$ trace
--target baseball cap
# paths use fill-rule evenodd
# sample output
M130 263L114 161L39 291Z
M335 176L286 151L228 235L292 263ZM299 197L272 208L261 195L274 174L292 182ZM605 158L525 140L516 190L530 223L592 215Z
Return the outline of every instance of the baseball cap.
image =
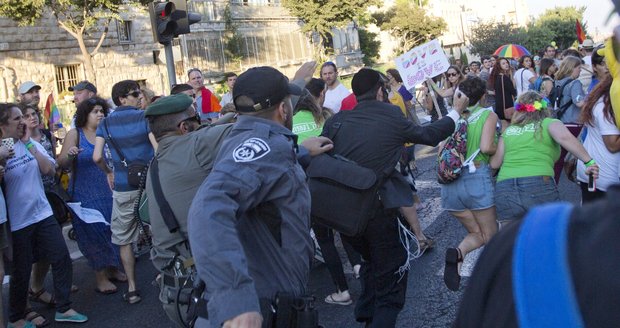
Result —
M351 85L353 92L356 96L362 95L370 90L379 83L382 79L381 74L377 71L372 69L366 68L362 68L354 75L352 80Z
M84 80L73 86L69 87L68 90L72 92L75 91L87 90L91 91L96 94L97 92L95 85L86 80Z
M29 92L30 90L34 88L38 88L40 91L41 87L40 86L31 81L26 81L19 86L18 90L19 94L25 94Z
M238 112L255 112L269 108L279 103L288 95L301 95L301 88L293 84L291 84L286 76L276 69L268 66L263 66L250 69L238 76L237 80L233 88L233 97L236 108ZM250 97L255 105L247 106L237 104L237 99L242 96Z

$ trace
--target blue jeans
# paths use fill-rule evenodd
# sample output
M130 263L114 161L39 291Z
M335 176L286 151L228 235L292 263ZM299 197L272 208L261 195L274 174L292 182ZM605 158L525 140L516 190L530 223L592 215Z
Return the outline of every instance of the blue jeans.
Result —
M51 216L41 221L16 231L12 232L13 250L13 262L10 282L9 317L10 322L14 322L24 318L34 253L37 252L38 258L45 259L51 263L54 289L52 294L55 296L56 310L62 313L70 309L70 302L69 298L72 282L72 262L59 225L54 217Z
M553 177L543 176L528 177L508 179L497 182L496 187L495 201L498 220L520 220L530 208L542 204L552 202L559 201L559 193Z

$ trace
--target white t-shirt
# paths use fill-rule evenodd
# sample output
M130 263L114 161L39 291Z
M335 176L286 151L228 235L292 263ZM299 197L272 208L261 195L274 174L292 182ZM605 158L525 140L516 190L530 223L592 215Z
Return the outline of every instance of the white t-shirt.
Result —
M223 95L220 102L220 105L223 107L228 104L233 102L232 93L233 92L228 92Z
M338 86L333 89L328 89L325 95L325 98L323 106L331 109L335 113L339 112L341 107L342 100L347 97L351 93L345 86L338 82Z
M529 70L524 68L520 68L522 69L517 70L514 75L514 79L516 84L517 97L521 94L527 91L528 91L530 83L529 79L536 76L535 75L535 74Z
M588 153L596 162L599 167L599 177L596 181L596 188L602 191L606 191L611 184L615 184L619 182L619 178L618 171L620 163L620 152L616 153L609 152L605 146L602 136L609 135L620 135L620 132L614 123L609 122L604 116L603 110L604 105L600 98L593 110L594 126L586 125L587 129L587 135L584 142L584 146ZM588 178L585 173L585 166L583 162L578 161L577 166L577 180L586 183L588 182Z
M20 140L15 142L14 146L15 156L6 161L4 180L6 187L6 200L11 227L11 231L16 231L41 221L53 215L53 211L46 198L40 172L38 163L35 157L26 148L24 143ZM41 144L31 139L38 152L51 162L55 164L54 159L49 156Z

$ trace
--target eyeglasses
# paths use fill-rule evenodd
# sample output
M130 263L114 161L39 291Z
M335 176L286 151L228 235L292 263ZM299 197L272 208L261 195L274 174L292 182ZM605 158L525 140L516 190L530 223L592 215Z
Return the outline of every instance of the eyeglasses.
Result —
M458 73L447 73L446 75L449 77L455 77L459 75Z
M131 96L135 98L137 98L141 95L141 91L135 91L128 93L125 97Z

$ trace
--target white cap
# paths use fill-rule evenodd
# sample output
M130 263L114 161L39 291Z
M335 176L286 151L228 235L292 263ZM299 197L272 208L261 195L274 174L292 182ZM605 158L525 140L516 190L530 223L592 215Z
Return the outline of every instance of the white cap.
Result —
M40 91L41 87L40 86L31 81L26 81L19 86L18 90L19 94L25 94L29 92L30 90L34 88L38 88Z

